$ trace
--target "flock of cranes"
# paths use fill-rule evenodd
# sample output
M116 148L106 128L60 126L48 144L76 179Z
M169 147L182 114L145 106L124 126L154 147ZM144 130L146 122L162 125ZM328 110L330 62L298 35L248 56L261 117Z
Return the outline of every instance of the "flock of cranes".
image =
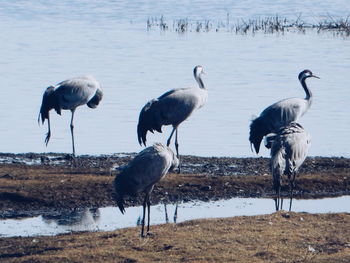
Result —
M137 127L138 142L146 146L146 141L147 132L162 132L162 125L172 125L173 128L167 142L166 146L160 143L156 143L140 152L116 177L114 183L114 196L120 211L125 212L123 199L125 195L134 195L144 192L142 227L140 236L144 236L145 217L147 207L147 233L149 232L150 218L150 196L155 184L165 176L169 170L178 167L180 173L180 165L178 135L178 127L185 120L197 109L201 108L206 103L208 95L202 79L204 71L202 66L196 66L193 73L198 86L187 88L174 89L167 92L156 99L150 100L141 110ZM304 70L299 74L298 78L306 94L306 98L293 98L285 99L275 103L268 107L251 123L249 140L258 154L261 142L265 136L265 146L271 149L271 156L270 167L273 179L273 187L276 192L275 204L277 210L282 209L283 200L280 193L283 175L287 175L290 187L290 204L289 209L291 211L294 182L298 170L306 158L310 143L310 136L298 122L310 107L312 102L312 93L305 83L306 79L311 77L318 78L309 70ZM103 97L100 83L91 76L84 76L63 81L55 86L48 87L44 93L38 121L43 123L47 118L48 130L45 140L47 146L51 135L49 112L52 108L60 115L62 110L70 110L72 114L70 125L71 131L73 158L75 154L73 117L77 107L86 104L91 108L96 108ZM176 154L169 148L174 132Z

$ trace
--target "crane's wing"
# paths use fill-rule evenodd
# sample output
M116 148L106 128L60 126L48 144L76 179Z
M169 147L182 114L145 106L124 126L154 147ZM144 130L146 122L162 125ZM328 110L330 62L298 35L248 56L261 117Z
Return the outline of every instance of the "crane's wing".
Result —
M160 143L157 143L152 146L145 149L135 156L133 160L117 175L114 181L114 195L118 206L121 212L124 213L124 202L123 198L125 194L133 195L139 192L151 192L155 183L159 181L168 171L172 165L178 165L178 160L170 148Z
M273 133L277 132L280 128L285 126L294 121L297 121L302 114L303 109L306 107L306 102L304 99L296 98L289 98L277 102L271 105L262 111L259 117L255 118L251 123L250 128L250 133L249 140L254 146L256 153L260 152L259 151L261 142L264 136L269 133Z
M148 131L152 132L155 131L162 132L161 127L164 125L171 125L176 126L186 119L197 107L198 103L198 94L192 93L193 88L185 88L181 89L177 89L171 90L165 93L158 98L150 101L143 107L141 111L139 116L139 120L137 128L138 140L141 145L143 144L146 145L146 136Z
M310 135L303 130L298 131L300 132L295 132L291 134L287 137L285 141L286 153L286 157L287 161L286 166L286 172L287 174L291 174L298 171L298 170L302 164L305 160L310 146L311 140Z
M165 148L159 149L155 145L145 149L138 154L122 171L116 178L117 184L119 183L125 189L123 190L127 189L127 192L131 194L141 192L146 190L151 187L163 177L168 171L172 164L173 158L171 154Z
M65 109L70 109L75 108L78 106L83 105L87 103L91 100L93 100L89 105L94 107L98 100L102 98L102 92L99 92L98 97L94 99L93 98L97 92L96 92L99 88L99 84L96 80L88 78L82 77L78 77L80 78L75 78L63 81L56 86L55 92L57 95L62 108Z

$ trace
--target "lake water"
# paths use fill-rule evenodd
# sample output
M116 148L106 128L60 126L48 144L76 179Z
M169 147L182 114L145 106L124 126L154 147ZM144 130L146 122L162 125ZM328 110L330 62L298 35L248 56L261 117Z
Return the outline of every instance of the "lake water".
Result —
M68 78L88 73L94 75L102 84L105 95L101 105L95 111L83 106L75 112L76 154L107 154L119 152L139 152L142 148L137 144L136 128L139 111L147 101L160 95L170 89L195 85L192 73L194 65L201 64L205 69L204 81L209 93L208 103L181 125L179 131L180 153L204 156L230 156L241 157L254 156L250 149L248 140L249 124L253 114L258 115L267 106L278 100L289 97L305 97L297 78L298 73L307 67L322 79L310 79L306 82L314 93L314 102L308 113L302 118L301 123L312 136L311 156L349 156L350 141L348 135L350 129L349 104L350 37L335 37L330 33L318 34L314 31L305 34L293 33L282 35L238 35L224 30L219 32L179 34L173 31L161 32L157 29L146 31L146 22L148 18L164 16L170 25L174 19L186 18L190 21L225 21L228 12L231 20L246 19L270 16L277 14L294 19L301 14L304 20L316 23L326 17L345 18L350 14L350 2L346 0L300 1L260 1L256 0L244 1L146 1L92 1L43 1L5 0L0 3L0 29L2 33L0 68L1 82L0 122L0 152L71 152L70 132L69 128L70 112L64 111L61 116L51 112L52 138L47 148L44 142L47 125L38 127L37 118L43 93L46 87ZM148 135L148 142L160 141L165 142L171 130L169 126L164 129L164 134ZM261 156L269 156L268 150L262 149Z
M8 219L0 220L0 237L23 236L36 236L41 235L50 236L65 233L81 231L111 231L122 228L136 226L142 215L142 206L137 207L130 207L126 209L126 213L122 215L117 207L107 207L96 209L82 209L71 212L64 212L54 215L42 215L30 218L18 219ZM213 218L220 218L244 215L249 216L274 213L275 209L275 204L272 199L260 198L234 198L227 200L223 200L208 202L194 202L182 203L178 205L176 221L177 223L192 219ZM343 197L308 200L293 199L292 212L325 213L350 212L349 207L350 196L341 196ZM159 224L166 223L165 206L163 205L151 206L151 224ZM175 205L167 205L166 209L169 221L174 223ZM285 199L283 208L288 209L289 205L289 199Z

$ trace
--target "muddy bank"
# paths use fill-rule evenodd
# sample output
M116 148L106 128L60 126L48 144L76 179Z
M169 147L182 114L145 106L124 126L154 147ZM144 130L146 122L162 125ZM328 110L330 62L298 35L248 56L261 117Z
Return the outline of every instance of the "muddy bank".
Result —
M55 211L68 210L85 207L97 207L115 205L112 196L112 181L118 172L117 168L127 164L134 154L119 154L107 156L79 156L73 165L69 155L55 154L0 154L0 218L22 214L23 216ZM174 202L196 200L209 200L236 197L269 197L274 195L268 164L269 158L227 158L183 156L181 174L171 173L155 187L152 197L152 204L163 202ZM307 159L300 171L300 175L297 179L295 197L310 198L350 194L350 158L341 158L316 157ZM138 205L142 202L140 198L127 200L127 205ZM283 190L287 192L287 185Z

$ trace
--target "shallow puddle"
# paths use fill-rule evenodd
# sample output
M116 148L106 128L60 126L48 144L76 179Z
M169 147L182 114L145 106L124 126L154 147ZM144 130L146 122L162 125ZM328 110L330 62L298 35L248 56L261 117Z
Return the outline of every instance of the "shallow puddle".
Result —
M51 236L64 233L83 231L108 231L121 228L137 226L140 221L142 211L142 207L128 207L124 216L116 207L105 207L96 209L81 209L68 213L66 212L59 215L45 215L29 218L0 220L0 237L28 236ZM162 204L151 207L151 224L158 224L177 221L177 223L192 219L209 218L228 217L245 215L248 216L273 213L275 211L274 206L274 202L272 199L256 198L233 198L233 199L208 202L199 202L179 203L177 209L177 214L175 214L176 208L176 204L166 205ZM342 196L342 197L307 200L293 200L293 205L292 209L294 212L325 213L350 212L350 196ZM287 209L289 204L289 200L285 198L284 208Z

